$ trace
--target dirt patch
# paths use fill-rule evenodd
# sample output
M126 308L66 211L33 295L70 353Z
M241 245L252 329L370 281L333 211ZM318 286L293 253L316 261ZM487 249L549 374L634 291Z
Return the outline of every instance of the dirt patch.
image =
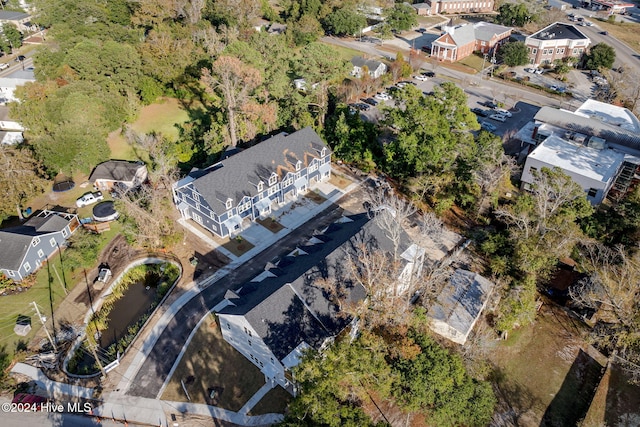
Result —
M314 191L308 191L310 192L306 193L303 197L312 201L317 204L321 204L325 201L327 200L327 199Z
M286 407L293 398L286 390L279 386L277 386L269 391L251 410L248 415L252 416L273 413L284 413Z
M246 402L264 383L264 376L255 365L250 362L222 338L218 324L212 314L203 323L195 334L184 355L173 375L162 397L163 400L178 401L188 401L181 383L182 380L192 402L213 405L234 411L239 410Z
M257 222L261 225L266 228L270 231L274 233L276 233L285 228L284 227L284 226L275 220L271 218L268 218L264 219L257 219L256 222Z
M241 238L235 238L230 240L226 243L221 245L226 249L238 257L245 253L254 247L250 242Z
M348 179L342 175L337 174L333 173L329 179L329 183L341 189L346 189L349 185L353 183L353 181Z

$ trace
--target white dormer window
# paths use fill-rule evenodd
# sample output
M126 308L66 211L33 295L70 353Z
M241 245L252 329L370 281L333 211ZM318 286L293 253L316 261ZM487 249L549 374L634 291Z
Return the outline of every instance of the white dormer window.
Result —
M323 147L321 151L321 157L325 157L326 155L326 147Z
M262 181L258 183L257 188L258 192L262 192L264 187L264 185Z
M299 159L296 164L296 171L299 171L300 170L302 166L302 163Z
M277 176L275 173L271 175L269 179L269 186L272 186L276 184L277 180Z
M225 204L226 208L226 209L230 209L232 208L232 204L233 202L231 198L227 199L227 200Z

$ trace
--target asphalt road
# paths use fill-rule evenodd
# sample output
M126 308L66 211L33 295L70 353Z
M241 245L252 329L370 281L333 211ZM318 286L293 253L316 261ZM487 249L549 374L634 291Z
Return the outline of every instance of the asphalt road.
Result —
M250 280L261 272L266 264L293 250L297 245L334 221L342 214L342 208L336 204L332 205L276 243L237 268L232 272L206 288L182 307L163 331L149 355L144 362L133 380L127 392L128 395L155 399L160 390L178 355L185 344L188 336L200 320L204 316L223 299L226 290L235 288L239 285Z

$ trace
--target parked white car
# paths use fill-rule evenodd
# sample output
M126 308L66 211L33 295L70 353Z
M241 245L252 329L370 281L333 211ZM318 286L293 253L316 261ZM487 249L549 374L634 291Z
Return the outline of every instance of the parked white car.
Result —
M414 75L413 78L420 81L427 81L428 79L428 77L424 75Z
M489 116L490 119L495 120L501 122L505 122L507 118L505 115L499 114L493 114Z
M510 118L512 117L512 113L505 109L499 108L494 109L494 111L496 114L500 114Z
M382 92L382 93L377 94L373 97L376 99L383 101L387 101L391 99L391 97L386 92Z
M95 203L104 199L104 197L101 192L97 191L98 192L90 192L83 195L79 198L76 201L76 205L78 208L90 205Z
M10 64L6 63L0 63L0 70L4 70L9 68L10 66Z

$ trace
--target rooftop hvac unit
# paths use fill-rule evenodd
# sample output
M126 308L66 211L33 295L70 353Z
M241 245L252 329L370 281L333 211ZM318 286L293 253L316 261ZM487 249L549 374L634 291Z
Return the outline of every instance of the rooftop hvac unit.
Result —
M606 148L606 142L607 141L602 138L594 136L590 136L587 146L595 149L602 150Z

